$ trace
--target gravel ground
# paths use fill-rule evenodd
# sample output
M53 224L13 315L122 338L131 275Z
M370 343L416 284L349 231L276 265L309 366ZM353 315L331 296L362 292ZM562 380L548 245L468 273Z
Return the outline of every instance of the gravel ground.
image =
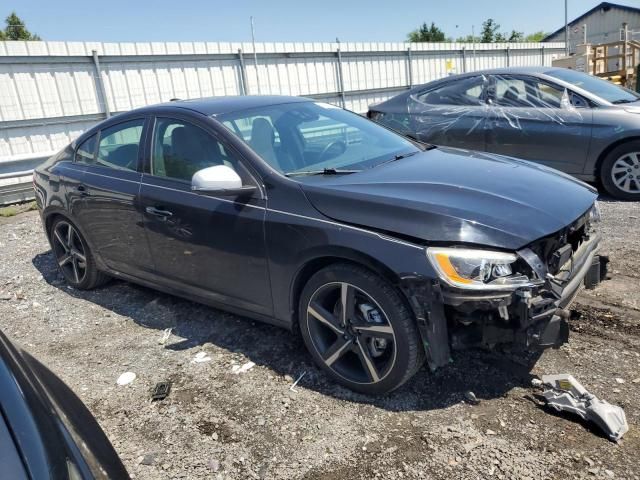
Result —
M67 287L58 273L35 211L0 220L0 328L14 341L42 361L74 389L98 419L131 474L136 479L179 478L306 478L310 479L405 478L463 479L640 478L640 402L640 206L636 203L602 202L605 249L611 254L613 279L579 296L575 305L583 315L571 324L571 341L560 349L545 352L531 373L516 356L472 351L457 355L454 364L431 375L425 367L403 388L382 398L367 398L333 384L311 364L302 344L286 331L120 281L91 292L78 292ZM570 372L597 396L624 407L631 429L617 445L574 417L553 414L540 406L529 383L533 375ZM150 391L157 381L171 380L174 386L167 400L151 402ZM137 373L136 381L121 387L115 381L125 370ZM464 391L472 390L481 402L477 405L466 404ZM239 374L232 370L253 361L256 366ZM197 353L205 352L210 361L192 363ZM161 342L165 328L173 328L169 340ZM291 383L305 373L294 390Z

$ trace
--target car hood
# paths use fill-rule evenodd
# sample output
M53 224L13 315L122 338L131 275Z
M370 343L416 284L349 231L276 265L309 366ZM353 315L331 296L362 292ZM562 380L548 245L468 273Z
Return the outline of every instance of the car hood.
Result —
M584 183L558 171L525 161L495 155L450 148L437 148L351 175L334 176L322 175L303 178L301 186L310 202L322 214L334 220L429 242L467 243L509 249L518 249L535 240L561 230L587 212L597 197L597 191Z

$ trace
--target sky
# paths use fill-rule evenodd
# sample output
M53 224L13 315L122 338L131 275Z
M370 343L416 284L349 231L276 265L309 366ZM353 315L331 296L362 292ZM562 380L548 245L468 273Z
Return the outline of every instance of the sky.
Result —
M405 42L407 33L420 25L422 21L434 22L449 36L454 38L471 34L473 24L478 34L482 22L489 17L494 18L505 33L515 29L526 34L541 30L552 32L564 25L564 0L395 0L317 0L312 2L303 0L109 0L97 2L89 0L0 0L0 17L6 17L13 9L24 20L29 30L47 40L116 42L121 41L219 41L238 42L251 40L249 16L254 16L256 41L273 42L331 42L338 38L343 42ZM601 2L597 0L569 0L569 21ZM640 7L640 0L622 0L614 3Z

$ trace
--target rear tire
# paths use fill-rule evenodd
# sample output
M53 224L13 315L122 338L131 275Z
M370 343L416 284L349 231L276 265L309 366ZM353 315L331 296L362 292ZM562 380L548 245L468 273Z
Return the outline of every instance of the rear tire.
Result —
M61 217L54 220L50 230L50 241L55 259L59 269L68 284L73 287L82 290L90 290L105 283L110 279L107 275L98 270L94 257L86 241L75 225L67 219Z
M307 348L314 360L332 379L357 392L368 394L383 394L398 388L414 375L423 363L425 357L414 317L398 291L385 280L367 269L351 264L335 264L320 270L309 279L302 292L299 303L300 332Z
M631 141L614 148L606 157L601 166L600 173L600 177L602 184L608 193L618 199L636 201L640 200L640 141Z

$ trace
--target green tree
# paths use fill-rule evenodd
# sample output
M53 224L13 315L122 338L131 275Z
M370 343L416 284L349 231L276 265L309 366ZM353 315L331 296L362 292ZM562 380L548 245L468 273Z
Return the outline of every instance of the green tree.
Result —
M524 41L524 34L523 32L519 32L515 30L512 30L510 36L509 34L508 42L520 42Z
M410 32L407 37L410 42L445 42L445 35L443 31L439 28L432 22L429 27L425 21L419 28Z
M506 37L503 33L497 32L494 37L493 42L496 43L503 43L507 42L507 38Z
M5 40L42 40L37 34L33 34L28 31L23 21L19 18L15 12L13 12L5 19L6 27L0 39Z
M480 42L480 37L477 36L475 37L471 35L469 35L462 37L458 37L455 42L463 43L467 43Z
M480 35L481 39L481 42L486 43L493 43L495 40L496 34L500 27L500 25L495 22L491 17L482 23L482 30Z
M549 34L543 31L538 31L528 35L524 38L524 41L529 42L540 42Z

